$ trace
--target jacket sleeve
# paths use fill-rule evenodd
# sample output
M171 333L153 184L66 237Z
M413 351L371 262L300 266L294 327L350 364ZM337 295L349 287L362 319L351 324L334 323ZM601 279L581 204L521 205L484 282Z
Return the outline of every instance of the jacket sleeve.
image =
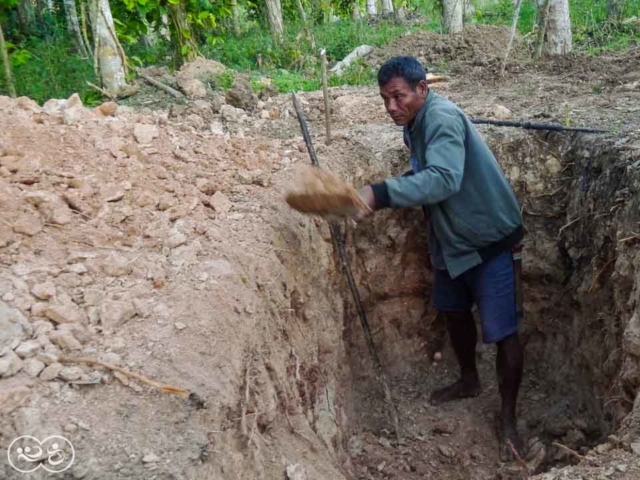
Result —
M379 184L373 186L376 205L376 209L388 207L400 208L434 204L439 203L459 191L462 181L465 163L465 131L462 119L453 112L442 112L430 120L425 132L425 141L428 145L425 154L426 167L415 175L390 178Z

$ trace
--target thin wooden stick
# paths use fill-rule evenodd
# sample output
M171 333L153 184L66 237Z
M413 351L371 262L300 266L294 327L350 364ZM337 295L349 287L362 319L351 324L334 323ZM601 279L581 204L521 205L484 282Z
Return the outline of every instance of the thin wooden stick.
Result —
M326 50L322 48L321 53L322 81L325 110L326 138L326 145L331 145L331 118L330 101L328 89L327 70L327 65Z
M616 260L617 260L617 256L614 256L613 258L606 262L604 266L598 271L592 280L590 287L588 290L588 293L592 293L595 290L597 283L598 280L607 268Z
M81 20L81 25L82 25L81 29L84 42L87 49L91 56L95 57L95 54L88 39L87 29L86 8L84 1L80 0Z
M111 100L115 100L117 98L109 93L109 92L102 88L88 81L87 80L87 85L98 91Z
M509 447L515 459L518 464L524 471L524 478L528 478L529 476L529 469L526 463L522 458L521 456L515 448L511 440L507 440L507 444Z
M517 0L516 4L513 18L511 31L501 69L501 76L504 76L507 62L515 35L521 7L522 0Z
M171 95L176 98L182 98L184 94L168 86L137 70L137 74L147 82L153 86Z
M632 240L640 239L640 234L632 232L632 235L628 237L618 240L618 243L625 243Z
M188 398L190 395L189 391L180 388L162 384L154 381L134 372L132 372L122 368L102 362L96 359L85 357L74 358L62 356L57 359L61 363L82 363L90 365L97 365L112 371L118 372L126 376L137 380L143 383L168 393L173 393Z
M101 88L98 86L90 82L87 82L87 86L88 85L92 88L98 91L110 100L114 100L118 97L112 95L103 88Z
M557 442L552 442L552 445L557 447L575 457L582 461L591 461L591 459L580 454L574 450L568 447Z

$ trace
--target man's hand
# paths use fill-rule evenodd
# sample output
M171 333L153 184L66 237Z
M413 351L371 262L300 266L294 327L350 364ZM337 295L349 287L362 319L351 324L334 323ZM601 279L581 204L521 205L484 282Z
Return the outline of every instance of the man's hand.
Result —
M368 210L362 210L356 219L357 220L363 218L374 211L375 211L375 198L373 190L370 185L364 185L358 192L360 197L363 202L368 208Z

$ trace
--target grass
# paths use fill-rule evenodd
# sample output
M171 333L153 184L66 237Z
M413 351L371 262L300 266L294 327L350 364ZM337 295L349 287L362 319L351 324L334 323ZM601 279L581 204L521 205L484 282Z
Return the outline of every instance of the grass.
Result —
M96 78L91 60L84 59L74 53L73 45L66 40L63 35L54 35L50 40L31 39L19 46L12 46L10 50L14 81L18 96L28 96L41 103L51 98L66 98L75 92L80 94L84 102L89 104L96 103L100 98L100 94L89 87L86 82L98 83ZM0 86L0 93L4 92L5 86L3 82ZM4 81L4 76L0 75Z

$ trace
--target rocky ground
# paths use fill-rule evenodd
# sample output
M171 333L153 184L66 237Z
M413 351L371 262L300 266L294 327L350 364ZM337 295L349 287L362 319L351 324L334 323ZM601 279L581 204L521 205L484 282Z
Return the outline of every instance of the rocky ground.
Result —
M482 397L437 409L425 404L430 389L454 378L455 366L440 324L429 306L430 275L420 211L385 212L357 224L343 224L357 280L404 429L400 444L392 434L355 311L334 256L327 224L292 212L281 199L298 168L309 162L289 96L255 95L241 78L224 96L211 87L224 67L201 59L175 76L161 71L147 72L189 95L179 100L145 87L127 106L108 103L96 109L85 109L77 96L39 106L28 99L0 98L0 408L0 443L3 478L23 478L7 464L5 450L19 435L63 435L74 444L76 456L67 478L154 479L525 478L536 473L546 480L589 478L637 479L640 469L640 328L637 312L637 247L640 134L640 83L637 49L588 59L580 57L532 65L525 61L526 46L518 43L505 77L495 75L502 30L473 31L464 39L425 38L405 37L370 59L373 63L399 49L420 56L450 78L433 89L459 103L470 116L556 122L611 129L607 135L533 134L521 130L481 127L521 199L528 233L525 260L527 373L522 395L521 426L531 448L524 461L503 465L497 461L494 419L497 402L492 348L482 347L479 354L485 389ZM320 93L300 95L322 164L357 185L406 170L406 156L397 127L391 127L375 88L332 88L333 139L327 146L323 135L324 107ZM135 378L132 373L187 392L166 392ZM77 361L78 357L99 361L122 370ZM433 362L434 352L444 352L442 361Z

